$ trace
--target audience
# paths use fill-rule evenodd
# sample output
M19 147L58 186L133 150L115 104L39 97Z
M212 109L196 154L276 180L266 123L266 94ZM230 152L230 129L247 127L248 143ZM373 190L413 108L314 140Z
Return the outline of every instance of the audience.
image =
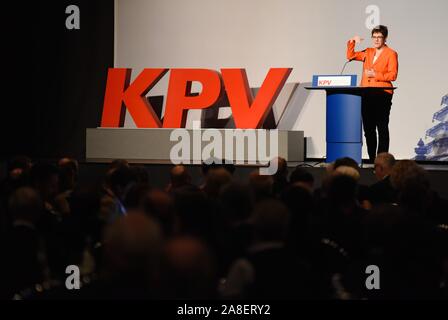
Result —
M104 230L103 243L103 267L99 274L99 280L86 288L85 296L89 298L133 299L152 298L157 298L156 294L152 289L157 286L160 269L160 259L162 251L163 241L161 231L158 224L141 212L137 211L129 211L126 216L116 220Z
M295 255L287 249L286 244L290 223L290 214L286 206L277 200L269 199L260 202L255 208L252 216L253 234L253 240L243 257L236 260L230 268L226 283L221 289L221 293L225 298L269 299L282 299L301 298L305 289L300 280L303 271L300 267Z
M313 193L314 189L314 178L311 173L310 173L302 167L298 166L297 166L291 174L290 177L290 183L293 185L299 186L306 189L307 190L311 193Z
M0 252L2 259L0 266L0 298L5 299L117 299L427 299L448 297L448 202L432 190L426 171L412 160L396 161L390 153L380 153L375 160L374 171L377 181L370 186L361 185L361 170L352 158L340 158L327 167L322 182L318 184L309 170L298 165L288 177L288 165L284 158L277 158L278 171L274 176L260 175L257 169L245 180L235 174L235 166L203 163L201 184L194 184L189 167L178 165L171 168L168 185L157 185L144 166L130 165L126 160L115 160L108 166L101 185L87 185L78 178L82 168L75 159L63 158L56 163L33 162L27 157L17 157L8 162L6 175L0 185ZM82 285L80 290L70 291L65 288L65 268L69 265L79 265ZM369 265L378 265L381 271L381 290L367 290L365 268Z
M274 196L278 197L283 190L289 185L288 178L288 174L287 163L285 159L280 157L276 157L273 161L275 161L275 165L277 166L277 170L275 174L273 176L273 192Z
M9 211L12 217L13 221L12 225L2 244L2 263L0 276L2 285L1 295L4 299L4 295L11 297L17 292L22 289L43 281L45 274L45 262L41 261L44 251L41 247L41 236L37 229L37 224L41 218L43 210L43 203L38 193L33 189L29 187L21 187L12 194L9 200Z
M62 158L58 161L59 179L59 194L56 196L54 201L55 209L63 215L69 215L70 213L69 199L74 189L75 189L78 177L79 167L78 162L74 159L66 158Z
M378 181L370 187L369 194L370 192L370 200L373 205L388 203L392 203L396 202L396 193L395 189L391 186L390 176L392 169L394 166L396 161L393 155L389 153L379 153L374 162L374 173Z
M256 202L267 199L274 197L273 189L274 181L272 176L266 175L260 175L259 170L254 170L249 177L249 184L252 190Z
M177 165L172 168L172 169L170 173L170 183L167 188L167 191L170 192L181 187L190 185L191 183L191 176L187 169L182 165Z

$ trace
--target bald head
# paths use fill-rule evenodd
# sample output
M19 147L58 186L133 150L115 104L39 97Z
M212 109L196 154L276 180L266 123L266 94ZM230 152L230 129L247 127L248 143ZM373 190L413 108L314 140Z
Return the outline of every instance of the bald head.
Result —
M222 188L226 185L232 181L232 175L223 167L214 168L209 170L207 174L205 187L204 190L209 196L218 196Z
M347 166L341 165L343 166L339 166L332 172L333 176L342 175L348 176L352 178L357 181L360 179L360 175L358 170L353 168L354 167Z
M166 243L163 253L162 266L162 288L163 296L167 298L209 299L214 293L216 285L216 274L214 261L211 254L206 246L199 240L193 237L187 236L181 236L172 239Z
M61 167L69 166L70 167L75 171L78 171L79 165L76 159L69 158L67 157L63 157L65 158L61 158L58 162L58 166Z
M156 264L158 260L162 242L160 229L157 223L152 219L137 211L133 212L131 210L128 215L119 219L106 229L104 236L104 252L106 261L105 265L109 273L115 276L131 276L140 277L149 276L149 273L153 272Z
M58 162L59 175L60 181L60 188L61 188L60 192L63 192L67 190L74 189L77 180L79 169L79 165L77 160L65 157L66 158L61 158Z
M190 271L196 268L200 267L205 263L210 263L210 258L208 250L203 243L199 240L193 237L189 236L179 236L168 241L165 247L164 251L164 255L165 259L169 260L169 264L173 267L179 270Z
M177 165L172 168L170 172L171 182L171 188L177 188L191 183L191 178L190 174L187 169L187 168L182 165Z

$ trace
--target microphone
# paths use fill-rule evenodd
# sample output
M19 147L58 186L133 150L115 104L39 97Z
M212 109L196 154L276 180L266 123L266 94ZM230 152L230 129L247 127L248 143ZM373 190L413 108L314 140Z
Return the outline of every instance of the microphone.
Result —
M354 60L355 59L351 59L347 61L346 61L341 71L340 75L342 75L345 69L346 65L350 62Z

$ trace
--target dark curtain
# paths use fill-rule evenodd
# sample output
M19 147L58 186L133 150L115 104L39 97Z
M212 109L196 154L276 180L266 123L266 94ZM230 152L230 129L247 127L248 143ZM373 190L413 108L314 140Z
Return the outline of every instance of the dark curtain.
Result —
M84 0L60 1L40 1L31 3L18 1L2 10L4 16L2 20L3 47L6 52L6 57L3 61L3 77L7 84L3 91L2 111L1 115L3 127L1 154L3 159L19 154L37 158L50 158L69 156L81 159L85 158L85 129L99 127L108 68L113 66L114 36L114 0ZM80 30L68 30L65 25L66 18L70 15L65 13L66 7L73 4L80 8Z

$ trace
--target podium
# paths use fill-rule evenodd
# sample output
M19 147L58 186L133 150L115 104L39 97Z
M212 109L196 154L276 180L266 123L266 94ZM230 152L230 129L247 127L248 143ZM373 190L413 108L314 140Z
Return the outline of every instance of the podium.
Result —
M320 85L319 76L314 76L313 82L313 86L304 88L308 90L324 90L326 93L326 162L329 163L343 157L349 157L355 160L360 165L362 161L362 127L361 104L363 96L368 93L372 93L385 90L393 90L397 87L364 87L352 86L356 81L356 75L349 76L323 76L326 78L352 77L347 86L340 85L336 86L327 85L329 81L324 82L324 85Z

